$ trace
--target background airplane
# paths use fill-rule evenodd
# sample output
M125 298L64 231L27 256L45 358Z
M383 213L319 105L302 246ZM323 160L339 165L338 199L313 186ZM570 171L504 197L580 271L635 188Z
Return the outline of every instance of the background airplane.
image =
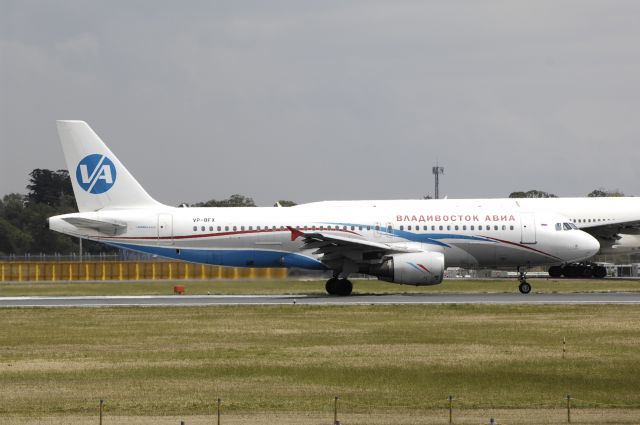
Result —
M349 295L352 290L349 274L361 273L399 284L428 285L441 283L447 266L475 268L513 267L520 271L520 291L527 294L532 288L525 278L526 267L542 265L563 265L592 257L601 248L597 239L577 227L573 220L546 205L510 199L373 201L318 202L285 208L175 208L156 202L141 186L86 123L81 121L58 121L58 130L70 174L79 212L52 217L48 221L51 229L74 236L99 241L118 247L191 262L242 267L296 267L334 272L326 284L328 294ZM608 226L621 225L620 220L612 216L605 222Z

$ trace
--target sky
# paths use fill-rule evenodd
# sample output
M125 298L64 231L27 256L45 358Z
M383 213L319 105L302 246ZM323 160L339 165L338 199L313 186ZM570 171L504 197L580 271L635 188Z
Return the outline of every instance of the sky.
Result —
M431 168L437 163L445 168L439 194L453 198L507 197L512 191L538 189L564 196L584 196L595 188L618 189L629 195L640 195L640 2L634 0L430 1L93 1L0 1L0 196L12 192L26 193L29 172L35 168L66 169L56 132L55 119L85 119L154 198L170 205L225 198L235 193L251 197L260 205L272 205L278 198L302 202L338 199L416 199L434 192Z

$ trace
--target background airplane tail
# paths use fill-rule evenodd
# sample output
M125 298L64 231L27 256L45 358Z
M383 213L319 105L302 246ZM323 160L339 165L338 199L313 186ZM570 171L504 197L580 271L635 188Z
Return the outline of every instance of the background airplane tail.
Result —
M85 121L79 121L59 120L57 124L58 132L71 180L79 212L94 211L113 208L133 208L156 207L161 205L148 194Z

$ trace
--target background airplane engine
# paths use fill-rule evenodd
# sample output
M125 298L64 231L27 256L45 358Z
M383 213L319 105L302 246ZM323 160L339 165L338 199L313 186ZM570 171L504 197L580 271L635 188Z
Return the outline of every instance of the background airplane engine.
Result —
M420 252L418 253L408 253L396 254L384 257L383 261L376 275L379 279L395 283L416 285L419 286L440 284L443 279L445 266L444 255L438 252Z

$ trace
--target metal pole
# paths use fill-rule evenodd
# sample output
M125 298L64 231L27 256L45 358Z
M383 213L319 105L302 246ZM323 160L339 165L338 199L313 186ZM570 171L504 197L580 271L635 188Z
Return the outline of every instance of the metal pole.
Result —
M562 358L565 359L566 347L566 337L563 336L563 347Z
M567 422L570 423L571 421L571 403L570 405L571 398L570 394L567 394L566 398L567 402Z
M337 414L337 409L339 396L335 396L334 405L334 425L335 425L338 423Z
M448 396L449 404L449 423L452 424L452 406L453 396L451 395Z
M221 403L221 399L219 397L217 400L217 425L220 425L221 421L220 412Z
M102 399L100 400L99 415L99 425L102 425L103 421L103 410L104 400Z

